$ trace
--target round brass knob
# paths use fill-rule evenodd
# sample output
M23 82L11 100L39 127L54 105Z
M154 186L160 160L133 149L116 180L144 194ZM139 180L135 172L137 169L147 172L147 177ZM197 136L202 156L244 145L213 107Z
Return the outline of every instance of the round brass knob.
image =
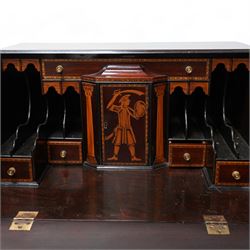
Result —
M56 68L56 72L58 73L62 73L64 68L63 67L62 65L58 65Z
M191 74L193 70L191 66L186 66L185 70L187 74Z
M14 167L10 167L7 171L7 174L10 176L14 176L15 172L16 174L16 169Z
M64 159L64 157L65 159L67 154L66 150L62 150L60 153L60 157Z
M237 171L233 171L232 173L232 177L236 180L240 180L241 177L239 172Z
M184 153L183 157L185 161L189 162L191 159L191 155L188 153Z

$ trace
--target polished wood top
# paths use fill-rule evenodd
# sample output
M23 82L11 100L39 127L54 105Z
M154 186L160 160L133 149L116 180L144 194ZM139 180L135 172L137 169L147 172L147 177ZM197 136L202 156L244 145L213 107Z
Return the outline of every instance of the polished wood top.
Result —
M157 43L23 43L7 47L2 49L1 52L3 54L17 54L15 53L24 54L90 54L119 54L126 53L124 54L149 53L159 53L180 52L197 51L201 52L212 51L249 51L249 45L237 42L167 42L159 42Z

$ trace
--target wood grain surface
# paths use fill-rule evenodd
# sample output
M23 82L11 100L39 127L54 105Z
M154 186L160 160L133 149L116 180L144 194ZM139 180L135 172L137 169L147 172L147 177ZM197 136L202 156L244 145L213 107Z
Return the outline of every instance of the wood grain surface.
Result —
M213 214L224 215L227 220L231 223L248 223L249 219L249 193L248 189L240 190L226 190L210 191L205 184L204 176L201 169L179 168L162 168L154 170L147 170L99 171L79 166L53 166L48 171L41 184L38 188L12 188L2 187L1 191L2 205L2 218L13 218L19 210L28 211L39 211L38 219L76 219L96 221L102 220L131 221L197 223L203 222L203 214Z

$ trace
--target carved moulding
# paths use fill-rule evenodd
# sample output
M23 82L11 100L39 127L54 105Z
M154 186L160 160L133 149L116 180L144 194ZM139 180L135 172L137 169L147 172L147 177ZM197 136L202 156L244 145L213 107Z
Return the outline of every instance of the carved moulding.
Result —
M71 82L49 81L44 81L42 86L42 90L43 94L46 94L51 87L55 89L55 91L59 94L64 94L69 87L72 87L79 95L80 93L80 87L79 82Z
M27 67L30 64L34 65L37 71L40 71L40 60L38 59L2 59L2 70L5 71L7 69L8 65L13 64L15 66L16 70L20 71L24 71Z
M234 71L240 64L244 64L249 71L249 59L247 58L214 58L216 59L212 59L212 64L211 71L214 71L218 64L223 64L228 72Z
M197 88L201 88L206 95L209 95L209 82L170 82L170 94L171 94L176 90L174 89L178 88L178 87L182 89L183 93L187 95L191 95Z

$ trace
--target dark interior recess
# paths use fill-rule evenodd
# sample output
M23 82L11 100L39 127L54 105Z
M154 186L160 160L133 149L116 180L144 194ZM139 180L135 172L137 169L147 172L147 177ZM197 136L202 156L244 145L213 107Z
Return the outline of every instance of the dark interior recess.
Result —
M182 140L195 141L204 141L210 139L210 132L205 120L205 114L206 96L201 88L197 88L191 95L185 95L180 87L177 87L170 97L170 135L169 139L178 141Z
M64 103L63 96L57 93L55 89L51 86L48 91L44 96L46 100L47 104L47 120L45 124L41 127L40 132L39 138L44 139L59 139L63 138L63 127L64 107Z
M236 130L239 131L244 140L249 144L249 72L244 64L240 64L234 72L230 74L230 80L228 84L227 93L226 106L227 116Z
M66 138L75 139L80 139L83 137L82 134L82 122L81 101L80 95L75 91L73 87L68 87L64 95L65 100L66 112L66 121L65 119Z
M217 160L248 160L249 158L248 132L249 128L249 105L245 105L248 103L248 88L249 88L248 84L249 80L248 71L240 65L234 72L230 73L226 71L224 65L219 64L216 69L212 72L210 90L210 95L208 99L208 120L214 129L214 135L216 154Z
M211 139L210 136L210 132L205 120L205 114L206 96L202 89L202 88L199 87L195 89L195 90L191 95L187 96L187 111L188 131L188 138L194 140L207 140Z
M13 64L9 64L6 70L2 72L1 77L1 145L8 140L15 131L18 125L22 124L26 121L28 112L29 98L28 94L27 85L24 78L24 75L16 70ZM15 89L15 91L12 90Z
M185 108L186 96L183 92L181 87L177 87L174 91L170 97L170 111L169 109L170 114L169 116L170 126L169 133L170 139L183 140L186 138L185 125Z
M48 111L47 109L48 115L47 122L41 128L40 134L39 138L44 139L82 139L82 116L80 99L80 95L75 91L73 87L68 87L66 91L63 95L58 94L53 87L50 87L48 91L45 96L48 106Z
M2 110L3 126L1 131L4 136L2 139L2 150L1 154L6 156L10 155L15 156L30 156L34 149L37 138L37 131L39 124L43 122L45 118L45 104L43 96L41 94L40 74L33 65L28 65L24 72L19 73L14 70L11 64L3 74L3 80L2 89L3 101ZM5 81L5 77L7 77L7 81ZM10 75L13 73L12 78Z

